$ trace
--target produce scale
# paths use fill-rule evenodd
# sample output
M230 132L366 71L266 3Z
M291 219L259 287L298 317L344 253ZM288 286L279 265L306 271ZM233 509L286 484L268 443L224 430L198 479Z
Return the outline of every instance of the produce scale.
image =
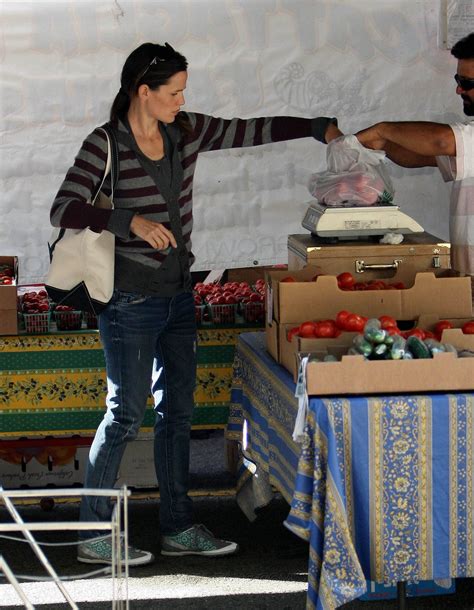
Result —
M424 229L414 219L402 212L398 205L380 205L366 206L328 207L312 199L302 221L302 226L311 232L312 236L334 240L345 240L364 239L374 236L380 236L389 233L405 234L422 233Z

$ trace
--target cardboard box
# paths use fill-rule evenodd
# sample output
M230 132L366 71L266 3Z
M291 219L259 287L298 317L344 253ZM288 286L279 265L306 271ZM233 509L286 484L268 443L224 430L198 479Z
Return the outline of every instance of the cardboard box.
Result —
M291 342L287 340L287 333L296 324L279 324L274 321L272 331L278 343L278 358L272 354L293 376L296 383L300 359L300 354L311 353L322 359L327 354L333 355L340 359L347 354L347 350L352 346L353 338L359 333L343 331L337 338L302 338L297 335L293 336ZM474 335L464 335L461 329L463 324L472 318L449 319L454 328L443 331L441 342L451 344L458 350L469 350L474 351ZM413 328L417 327L427 330L433 331L440 318L436 315L422 315L417 319L410 322L407 328ZM474 375L471 381L471 388L463 389L474 389ZM428 380L425 384L426 391L430 389ZM394 361L388 360L382 361L389 363Z
M141 434L140 437L127 444L120 466L118 476L115 487L120 487L124 485L135 488L139 487L146 488L157 487L158 483L156 477L154 462L153 443L153 435Z
M42 488L54 486L59 488L83 484L89 449L88 447L78 447L69 461L58 465L40 462L34 456L26 462L0 459L0 479L5 489L32 488ZM32 454L36 450L30 447L24 454ZM38 448L38 453L44 454L48 449Z
M14 272L14 283L11 285L0 285L0 335L14 335L18 334L17 296L18 270L18 258L15 256L0 256L0 265L7 265L13 268Z
M279 361L293 376L296 383L299 365L299 353L311 353L318 354L322 358L325 354L330 354L340 358L347 353L347 351L352 344L353 338L357 333L353 332L342 332L337 338L302 338L297 335L293 336L291 342L287 340L287 333L289 329L295 326L294 324L283 324L278 326L279 354Z
M307 368L307 394L316 396L329 395L358 394L365 395L381 393L385 394L415 392L453 391L461 390L472 391L474 383L474 358L458 358L452 353L440 353L429 359L401 360L365 360L363 356L344 355L339 362L309 362Z
M469 350L474 351L474 334L464 334L462 331L462 327L465 323L474 319L473 317L463 318L448 319L453 326L453 328L444 330L441 336L441 343L449 343L459 350ZM437 315L421 315L417 322L417 326L425 330L435 331L434 330L436 323L442 319L445 320L448 318L441 318Z
M351 272L358 280L389 279L396 275L410 279L416 272L450 268L450 244L428 233L406 234L401 244L381 244L377 241L365 240L340 240L334 243L308 234L288 235L288 269L293 270L300 269L308 265L320 267L326 273L335 275L345 271Z
M471 282L469 277L436 276L433 272L418 272L406 289L351 291L338 289L336 276L328 275L319 276L316 281L309 281L321 271L316 267L307 267L299 272L271 271L266 273L267 289L267 323L274 319L281 323L299 323L304 320L333 318L338 311L347 310L369 317L377 317L381 315L389 315L399 320L412 320L423 314L436 312L440 317L458 318L472 316ZM298 281L292 282L280 281L289 274Z

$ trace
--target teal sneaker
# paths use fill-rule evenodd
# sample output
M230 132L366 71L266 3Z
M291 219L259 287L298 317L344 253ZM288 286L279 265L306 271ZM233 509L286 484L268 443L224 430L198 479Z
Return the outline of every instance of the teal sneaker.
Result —
M216 538L203 524L195 524L190 528L175 535L162 537L161 555L170 556L199 555L204 556L221 556L235 553L238 549L237 543Z
M81 543L78 548L77 560L83 563L112 565L112 546L110 538L105 538L93 539L89 541ZM144 565L150 563L154 560L154 555L147 551L143 551L130 546L128 548L128 566L135 566ZM125 561L125 553L122 549L122 561Z

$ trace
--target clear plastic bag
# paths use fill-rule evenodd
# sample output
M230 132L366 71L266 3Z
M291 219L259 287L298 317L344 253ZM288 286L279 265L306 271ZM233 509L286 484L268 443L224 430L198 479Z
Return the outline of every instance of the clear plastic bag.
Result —
M384 165L385 153L381 151L373 151L362 146L354 135L338 137L327 145L327 171L317 173L312 175L309 184L309 191L320 203L331 207L352 206L369 206L379 204L389 204L393 201L394 189L391 180Z

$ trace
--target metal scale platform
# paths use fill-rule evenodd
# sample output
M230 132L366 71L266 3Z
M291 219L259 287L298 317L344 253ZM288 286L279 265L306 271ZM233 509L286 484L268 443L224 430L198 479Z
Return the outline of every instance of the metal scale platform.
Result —
M397 205L377 205L365 207L328 207L320 204L314 199L309 205L302 222L302 226L308 230L316 237L343 240L365 239L374 236L381 236L389 233L408 234L424 232L422 226L409 216L401 211Z

